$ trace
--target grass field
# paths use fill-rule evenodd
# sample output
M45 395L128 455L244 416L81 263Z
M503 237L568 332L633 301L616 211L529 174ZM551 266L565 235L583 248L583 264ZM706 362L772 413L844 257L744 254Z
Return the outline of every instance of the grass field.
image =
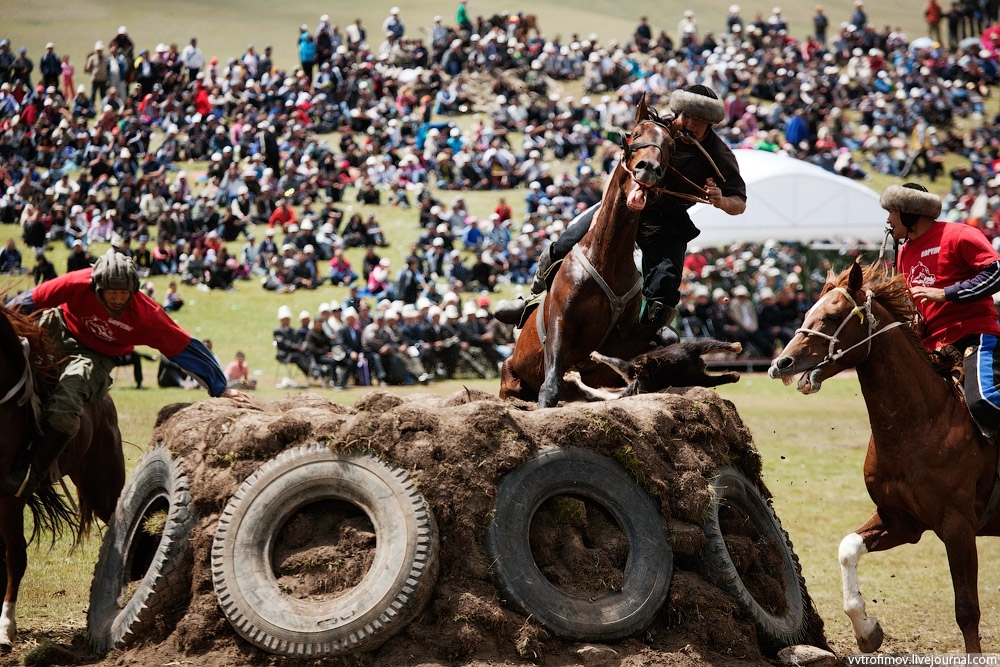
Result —
M775 506L801 558L807 582L836 649L854 652L849 623L840 610L840 577L835 552L841 538L868 518L872 508L863 485L862 466L868 435L867 418L855 379L828 380L820 396L804 397L778 383L753 374L719 392L733 402L752 431L765 460L765 480L775 496ZM362 4L348 10L313 0L284 4L259 0L204 2L181 0L162 5L142 2L82 0L73 3L39 0L28 3L0 0L0 37L9 37L14 47L25 44L36 61L45 41L55 41L58 51L69 51L79 70L95 39L108 40L123 23L139 46L151 47L159 42L183 44L196 35L207 55L236 56L250 43L274 43L277 64L287 67L294 64L293 45L300 22L313 28L319 15L326 12L340 25L359 17L375 33L392 4L398 5L412 35L436 13L451 21L457 2L405 0ZM871 612L881 617L887 634L887 648L899 651L960 651L962 641L954 622L950 579L942 545L931 535L919 544L864 558L861 567L861 588ZM273 388L278 372L270 341L278 305L314 311L321 301L342 297L344 290L328 288L282 296L263 291L255 282L242 282L234 293L185 291L186 305L177 317L179 323L201 338L211 338L224 364L241 348L261 383L255 398L270 399L288 394ZM674 34L683 9L693 7L703 29L721 30L731 0L707 0L701 3L588 0L505 6L470 0L471 15L523 9L536 13L545 31L624 40L642 15L648 13L652 25ZM84 625L90 579L99 544L93 540L70 555L66 543L31 553L31 569L19 604L20 624L24 631L72 629ZM170 403L205 399L205 393L155 389L140 392L131 389L131 369L120 368L113 394L120 411L127 458L133 464L147 445L158 408ZM999 540L982 540L980 556L983 639L987 649L1000 649ZM418 233L415 213L382 207L376 212L393 243L386 253L397 268ZM920 1L869 3L869 18L874 24L900 26L913 37L924 33ZM804 36L815 2L781 3L795 36ZM498 193L466 193L472 213L483 216L494 207ZM849 16L852 0L823 3L834 26ZM748 21L756 10L768 15L773 4L740 4ZM342 393L326 392L332 400L351 404L361 392L356 389ZM65 264L65 249L57 248L50 254L61 274ZM497 382L476 381L464 383L496 394ZM432 385L432 390L450 393L462 385L458 382ZM503 193L513 206L521 206L522 192ZM156 364L146 363L147 385L154 384ZM156 278L157 297L163 294L168 279ZM876 178L870 184L878 192L889 180ZM15 230L0 228L0 243ZM0 292L27 285L0 285ZM78 82L89 83L89 76L77 74Z

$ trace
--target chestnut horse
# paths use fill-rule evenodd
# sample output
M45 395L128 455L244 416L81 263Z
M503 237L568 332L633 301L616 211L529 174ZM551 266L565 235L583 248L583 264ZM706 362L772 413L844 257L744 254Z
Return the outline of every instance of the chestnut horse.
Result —
M642 280L633 258L640 211L645 207L648 193L661 179L674 146L669 127L649 110L643 98L637 107L635 128L627 139L620 159L606 184L601 204L587 233L563 261L543 302L521 331L512 356L503 363L500 396L539 401L540 408L556 405L564 387L563 372L588 360L592 351L599 350L607 356L629 359L650 349L648 338L637 333ZM593 386L615 386L621 384L621 377L602 365L587 381Z
M0 535L4 548L0 554L5 561L6 577L0 577L4 593L0 624L0 651L10 651L16 635L15 611L19 588L27 566L27 542L24 533L24 507L28 505L34 520L33 540L43 530L53 531L53 539L66 527L72 528L79 540L92 525L95 515L106 523L113 513L125 480L125 469L116 409L110 397L106 395L101 401L87 404L79 430L59 460L59 470L74 482L80 500L77 516L52 486L46 485L27 501L0 493ZM5 445L0 452L0 474L5 474L19 451L28 445L37 426L32 406L36 389L58 380L58 360L54 357L47 332L31 318L0 306L0 421L6 425Z
M1000 536L1000 513L995 512L998 454L996 445L985 438L972 419L955 381L933 364L914 327L916 312L902 276L889 277L882 269L855 265L828 283L816 304L807 312L802 327L770 367L769 376L790 382L793 375L801 373L797 390L808 395L819 391L824 380L843 370L855 367L868 410L872 431L864 468L865 483L876 510L868 521L840 543L839 553L843 583L844 607L861 651L873 652L882 644L883 632L876 618L866 614L865 602L859 590L857 567L861 555L918 541L925 530L932 530L946 546L954 590L956 618L968 653L980 653L977 536Z

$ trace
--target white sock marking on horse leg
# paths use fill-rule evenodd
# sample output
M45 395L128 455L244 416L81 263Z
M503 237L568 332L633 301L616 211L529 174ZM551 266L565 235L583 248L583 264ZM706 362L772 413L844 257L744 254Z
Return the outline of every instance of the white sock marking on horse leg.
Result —
M860 557L868 552L861 535L852 532L844 538L840 544L838 552L838 556L842 572L844 610L852 622L855 638L862 639L869 637L877 624L876 617L866 615L865 602L860 593L857 570Z
M12 645L16 637L17 631L15 617L15 612L16 602L4 602L2 606L2 611L0 611L0 645Z

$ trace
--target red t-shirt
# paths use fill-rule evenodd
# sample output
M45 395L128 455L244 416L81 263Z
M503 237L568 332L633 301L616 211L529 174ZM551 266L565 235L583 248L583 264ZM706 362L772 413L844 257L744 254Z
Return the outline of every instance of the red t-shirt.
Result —
M70 272L36 286L31 295L36 309L60 307L68 329L79 342L86 347L109 356L116 356L131 353L136 345L152 347L168 357L174 357L184 350L191 341L191 336L173 321L157 303L142 292L137 292L128 303L121 318L114 318L100 301L90 284L92 268Z
M1000 259L1000 256L979 229L963 224L937 221L922 235L903 244L899 254L899 269L905 276L908 287L932 287L945 288L972 278L988 265ZM932 350L953 343L970 334L992 334L1000 336L1000 323L991 296L967 302L948 301L944 303L924 302L916 304L925 321L924 346Z

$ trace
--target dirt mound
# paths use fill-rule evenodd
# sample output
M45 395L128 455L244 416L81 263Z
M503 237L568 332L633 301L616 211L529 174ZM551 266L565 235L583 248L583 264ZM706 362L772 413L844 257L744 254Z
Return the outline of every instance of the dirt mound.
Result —
M763 662L753 626L730 597L696 574L705 540L701 527L710 499L708 480L719 464L733 464L759 482L761 460L734 406L710 390L694 388L682 392L641 396L607 403L573 404L546 410L468 390L446 397L419 395L403 398L376 391L361 397L352 407L338 406L313 393L248 407L218 400L165 407L158 419L152 440L183 456L199 521L192 537L194 564L190 602L137 645L108 656L113 664L151 664L176 660L178 649L199 665L299 664L294 660L266 655L238 637L220 611L212 585L210 556L220 513L243 480L268 459L293 446L320 442L339 452L369 452L408 471L434 511L440 536L440 575L429 605L407 628L372 655L323 659L319 664L391 666L517 664L578 664L583 643L556 639L539 624L505 607L499 598L482 545L501 479L539 449L559 445L587 448L613 458L629 469L658 502L669 524L676 565L669 597L652 626L642 636L609 644L626 665L682 665ZM303 598L349 587L363 575L373 540L371 525L349 507L329 506L317 517L299 517L285 526L273 560L290 594ZM602 580L607 588L620 581L628 546L615 538L615 529L593 518L588 529L602 534L601 558L584 558L574 547L574 524L561 519L567 508L542 507L532 524L532 555L556 578ZM825 647L822 624L807 598L811 643ZM319 538L332 533L347 536L333 553ZM340 565L338 579L330 578L329 568L316 566L334 557Z

